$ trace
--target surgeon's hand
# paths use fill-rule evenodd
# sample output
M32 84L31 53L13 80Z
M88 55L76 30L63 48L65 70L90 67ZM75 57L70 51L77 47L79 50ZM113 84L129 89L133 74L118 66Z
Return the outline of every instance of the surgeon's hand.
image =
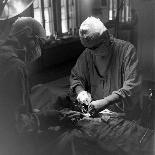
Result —
M88 111L89 112L91 116L95 116L96 115L101 111L105 109L108 103L108 100L106 99L101 99L99 100L93 101L89 104Z
M91 96L91 94L86 91L82 91L78 94L77 99L77 101L82 104L89 105L92 99Z

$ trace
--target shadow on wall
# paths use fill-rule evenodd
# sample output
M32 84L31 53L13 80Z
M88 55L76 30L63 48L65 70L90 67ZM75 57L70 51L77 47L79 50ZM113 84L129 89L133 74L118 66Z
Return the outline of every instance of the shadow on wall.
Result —
M135 7L137 11L138 17L138 39L138 44L137 42L138 48L137 46L138 51L138 55L140 59L140 67L141 67L144 80L146 80L155 81L155 65L154 61L155 55L154 56L155 43L154 45L155 39L154 30L155 12L155 1L153 0L146 0L140 1L142 0L136 0L135 3Z

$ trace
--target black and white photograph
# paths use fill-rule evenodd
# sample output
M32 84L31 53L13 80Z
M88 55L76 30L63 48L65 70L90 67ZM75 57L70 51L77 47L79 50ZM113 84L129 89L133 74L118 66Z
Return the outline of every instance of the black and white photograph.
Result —
M0 155L155 155L155 10L155 0L0 0Z

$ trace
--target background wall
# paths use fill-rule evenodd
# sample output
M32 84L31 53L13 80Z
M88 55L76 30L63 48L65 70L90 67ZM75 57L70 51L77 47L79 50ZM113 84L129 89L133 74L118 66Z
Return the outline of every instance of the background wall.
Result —
M140 63L144 79L147 80L151 80L155 81L155 1L153 0L135 0L135 7L137 12L138 20L137 30L138 36L137 40L138 46L137 48L139 57L140 59Z
M79 27L82 22L84 20L89 16L92 14L92 8L93 0L78 0L78 4L77 2L78 6L78 10L79 20Z
M104 23L108 21L108 0L107 1L106 5L102 5L101 0L76 0L78 1L79 15L79 21L80 19L79 25L79 27L83 20L84 20L89 16L95 16L101 19Z

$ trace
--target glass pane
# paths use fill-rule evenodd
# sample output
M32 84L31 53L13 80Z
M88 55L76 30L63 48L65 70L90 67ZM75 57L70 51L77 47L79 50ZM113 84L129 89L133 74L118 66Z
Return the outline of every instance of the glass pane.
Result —
M114 20L116 18L117 12L117 0L110 0L109 3L109 20Z
M33 4L34 12L34 20L35 18L38 22L42 23L41 13L40 4L40 0L35 0Z
M51 35L52 32L54 32L54 28L53 17L53 8L51 4L52 0L44 0L44 9L45 25L46 34L47 36ZM34 6L34 18L42 24L43 24L42 21L43 21L42 19L41 4L41 0L35 0L34 3L33 8Z
M49 7L49 0L44 0L44 7Z
M62 29L62 33L66 33L68 31L67 20L67 7L66 0L61 0L61 23Z
M73 34L76 27L76 11L75 0L69 0L69 27L72 32Z
M119 17L120 15L120 22L130 22L131 20L131 0L127 0L123 1L120 1L120 7L122 2L123 2L123 7L119 10L120 12ZM112 20L116 18L117 12L117 0L109 0L109 20Z
M115 19L117 14L117 0L113 0L113 19Z
M121 16L120 20L121 22L125 22L125 6L124 4L122 10L120 10L121 12Z
M109 20L112 20L113 19L112 12L112 1L114 0L110 0L109 3Z
M40 9L34 9L34 20L35 18L38 22L42 23L41 14L41 13Z
M49 22L45 22L46 31L46 35L49 36L51 35L50 30L49 24L50 26Z
M127 3L126 6L126 21L129 22L131 21L131 11L130 0L126 0L128 1L125 3Z
M48 8L44 8L45 22L46 35L50 35L49 21L49 13Z

